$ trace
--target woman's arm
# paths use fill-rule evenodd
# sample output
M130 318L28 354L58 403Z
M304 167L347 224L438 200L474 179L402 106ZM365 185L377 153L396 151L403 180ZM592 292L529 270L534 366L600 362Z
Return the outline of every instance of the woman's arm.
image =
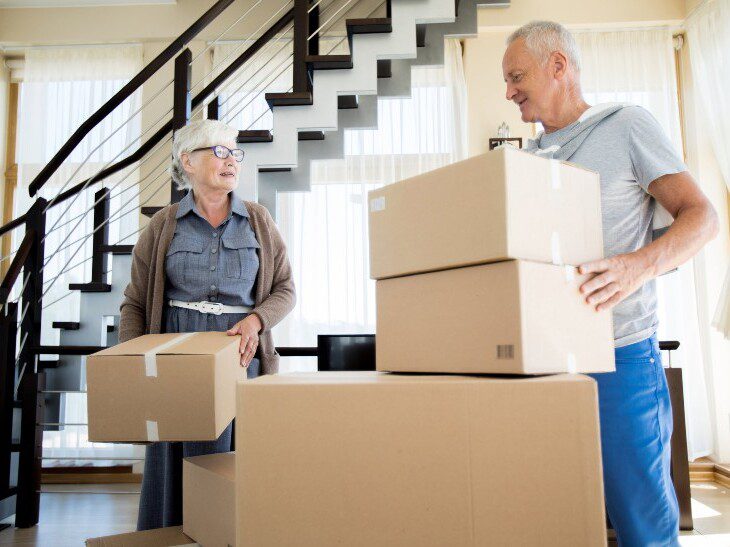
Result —
M148 292L149 276L149 264L153 258L152 254L154 247L154 232L150 224L143 231L133 249L130 281L124 292L125 297L120 307L119 343L141 336L146 333L146 300Z
M295 289L292 277L291 269L286 250L286 246L269 212L264 209L265 221L271 235L274 258L274 267L272 287L270 294L252 313L258 316L262 325L261 332L267 331L277 324L294 308L296 301Z

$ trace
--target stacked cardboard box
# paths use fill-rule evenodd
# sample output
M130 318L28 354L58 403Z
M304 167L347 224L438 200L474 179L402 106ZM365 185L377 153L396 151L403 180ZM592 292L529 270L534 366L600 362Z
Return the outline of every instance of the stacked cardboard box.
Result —
M375 190L369 194L371 275L377 282L377 368L384 371L540 374L567 372L606 372L614 370L612 322L610 312L597 312L587 305L577 288L588 278L578 275L575 266L603 257L599 178L595 173L561 162L541 158L510 148L504 148Z
M577 291L582 280L573 266L602 257L599 177L573 166L530 156L515 150L501 150L385 187L370 194L371 275L377 280L377 372L296 374L261 378L238 385L236 432L236 537L238 546L357 546L606 545L596 384L585 375L545 373L609 371L613 369L611 314L592 311ZM459 374L396 374L392 372L453 373Z

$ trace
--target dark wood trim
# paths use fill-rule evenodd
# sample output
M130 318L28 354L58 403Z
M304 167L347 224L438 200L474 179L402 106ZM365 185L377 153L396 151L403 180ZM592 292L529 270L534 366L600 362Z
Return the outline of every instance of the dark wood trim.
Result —
M11 456L13 445L12 438L15 377L15 362L17 331L18 307L17 303L8 303L5 309L5 313L0 312L0 426L0 500L6 498L3 494L10 489Z
M72 346L68 345L60 346L55 346L37 345L30 348L36 355L47 354L70 355L89 355L108 348L105 346Z
M208 103L207 108L207 119L212 120L218 120L220 113L220 99L217 95Z
M307 66L306 59L309 48L308 38L309 34L309 0L294 0L294 27L293 50L293 93L312 92L312 84Z
M172 124L173 134L188 124L190 120L192 108L191 92L192 80L192 53L190 49L186 48L176 57L174 67L173 104L173 117ZM184 196L186 191L178 188L176 183L171 179L170 186L170 203L178 203Z
M169 61L173 58L180 49L193 39L235 1L233 0L218 0L217 2L157 56L109 100L92 115L84 121L35 178L29 187L30 196L34 196L91 130L110 114L113 110L128 98Z
M79 330L80 326L80 322L53 322L51 327L55 328L67 330Z
M684 407L682 368L664 368L673 412L673 432L671 440L671 469L672 479L679 504L680 530L693 530L693 524L688 456L686 427Z
M5 304L16 281L21 272L26 261L33 247L36 235L35 231L31 229L26 232L16 254L10 264L5 275L0 283L0 305Z
M108 258L106 254L101 252L101 248L108 243L109 231L109 225L108 221L110 212L110 190L107 188L103 188L95 193L94 198L93 225L95 231L92 236L92 262L91 283L103 283L105 278L105 273L108 269Z
M44 412L44 398L37 392L45 390L45 373L25 372L22 382L22 396L21 443L18 476L18 484L15 525L19 528L31 527L37 524L39 519L40 499L40 488L42 464L42 447L43 427L38 425L43 422Z

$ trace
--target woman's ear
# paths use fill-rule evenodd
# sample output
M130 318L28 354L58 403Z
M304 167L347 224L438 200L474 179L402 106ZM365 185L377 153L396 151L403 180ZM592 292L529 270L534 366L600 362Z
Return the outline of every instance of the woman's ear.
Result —
M190 153L185 152L180 155L181 164L186 173L191 173L195 171L195 168L192 163L192 158Z

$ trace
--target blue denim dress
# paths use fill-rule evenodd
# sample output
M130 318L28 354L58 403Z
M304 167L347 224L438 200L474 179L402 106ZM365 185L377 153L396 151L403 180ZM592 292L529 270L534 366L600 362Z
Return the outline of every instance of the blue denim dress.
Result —
M238 306L254 306L254 291L259 265L258 251L259 245L249 222L249 215L243 202L232 196L229 215L219 227L213 228L197 211L191 191L181 200L177 214L177 227L166 256L166 280L165 301L178 300L188 302L209 301ZM199 442L159 442L147 445L137 530L182 525L182 458L231 451L232 426L230 424L217 441ZM164 312L165 333L216 331L228 330L247 315L238 313L215 315L166 305ZM259 376L259 360L254 358L248 369L248 378Z

